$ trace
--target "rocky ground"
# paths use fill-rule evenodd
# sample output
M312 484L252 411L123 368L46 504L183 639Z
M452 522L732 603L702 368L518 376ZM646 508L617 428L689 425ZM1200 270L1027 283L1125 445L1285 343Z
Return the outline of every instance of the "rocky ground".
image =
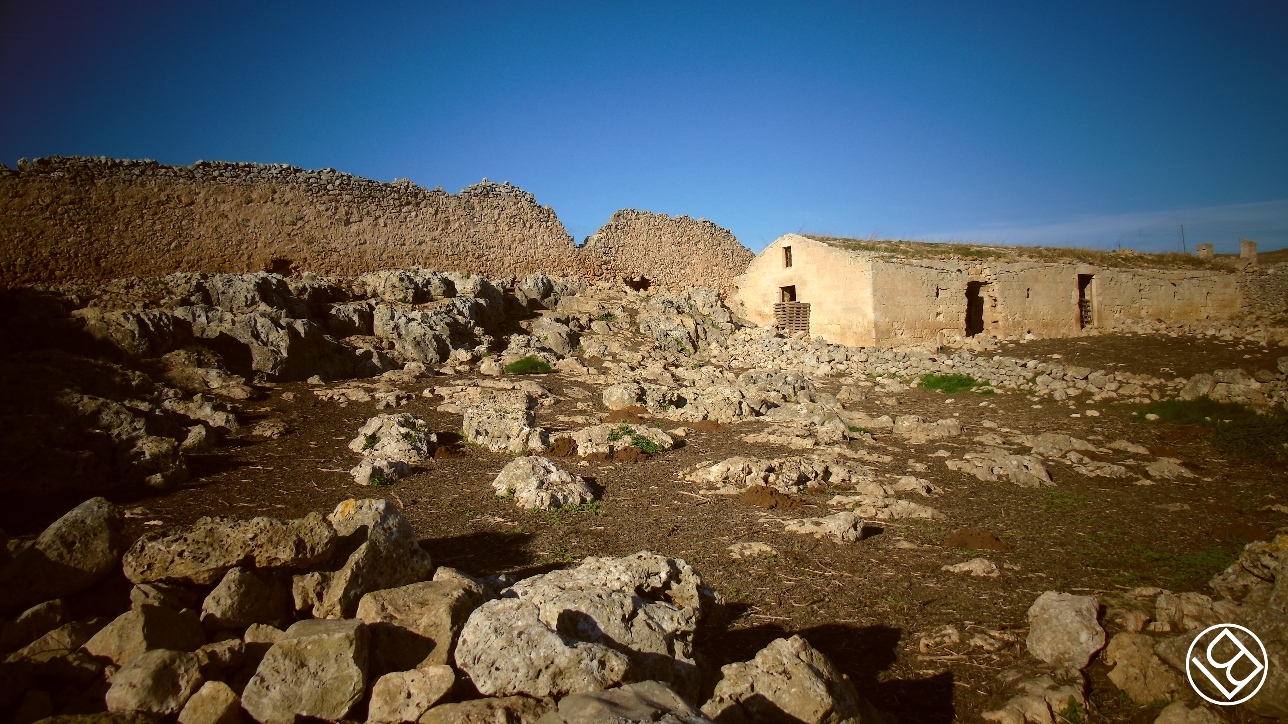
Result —
M11 505L0 511L11 560L3 571L7 687L0 700L23 724L54 713L143 710L192 724L232 712L270 722L302 715L380 721L605 721L612 710L632 721L766 721L949 720L1247 720L1288 716L1282 584L1288 519L1281 429L1288 362L1280 333L1263 328L1137 329L1062 340L970 341L968 349L856 350L743 326L711 290L647 293L544 277L495 281L412 269L341 280L253 275L183 275L81 288L10 290L0 306L0 415ZM1208 624L1228 620L1270 630L1279 672L1249 704L1200 708L1168 648ZM299 668L325 667L340 683L315 696L301 692ZM76 554L58 530L99 531Z

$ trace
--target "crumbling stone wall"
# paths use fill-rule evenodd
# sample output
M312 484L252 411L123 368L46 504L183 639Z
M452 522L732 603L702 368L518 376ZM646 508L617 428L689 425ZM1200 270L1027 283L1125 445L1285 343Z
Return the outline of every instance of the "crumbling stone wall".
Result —
M1243 275L1241 281L1243 304L1243 311L1248 314L1273 316L1288 315L1288 264L1281 264Z
M595 235L602 240L594 249L578 249L551 207L540 205L532 194L510 185L484 181L454 194L401 181L383 183L328 169L310 171L284 165L208 162L180 168L151 162L79 157L55 157L20 163L16 171L0 166L0 285L157 276L176 271L237 272L286 268L347 276L380 269L419 266L498 277L520 276L539 271L593 281L640 274L664 286L693 284L694 257L702 257L703 283L726 289L752 256L727 231L707 222L624 211L613 217L648 219L646 224L608 225ZM683 256L668 255L668 249L688 250Z
M732 288L734 276L743 272L756 255L737 241L732 232L704 219L696 219L683 215L675 217L630 209L616 212L606 224L587 240L584 249L608 275L626 278L647 278L650 283L668 287L701 287L728 290Z

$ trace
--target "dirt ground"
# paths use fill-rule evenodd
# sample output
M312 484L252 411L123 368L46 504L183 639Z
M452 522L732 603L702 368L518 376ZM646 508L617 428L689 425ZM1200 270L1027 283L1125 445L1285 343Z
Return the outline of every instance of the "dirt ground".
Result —
M876 705L906 722L945 722L998 708L1013 693L997 677L1006 668L1032 665L1023 645L1027 607L1045 590L1084 592L1103 596L1146 584L1176 591L1205 591L1207 579L1232 561L1246 539L1267 537L1288 524L1288 517L1266 506L1288 503L1288 469L1222 457L1199 429L1147 422L1128 405L1104 405L1093 418L1082 409L1016 394L952 395L914 389L890 399L872 397L849 406L876 414L918 414L931 420L956 415L966 428L965 436L914 446L891 434L847 444L891 459L871 465L878 476L914 474L944 488L940 497L904 496L942 511L943 520L880 522L874 534L850 546L784 532L780 518L829 514L827 493L803 495L799 510L762 509L731 496L703 495L676 475L698 463L738 454L777 458L795 453L785 448L748 445L741 436L764 429L765 423L749 422L690 432L677 449L639 462L559 462L603 488L602 503L574 512L529 512L495 496L489 483L511 457L459 442L460 415L437 412L438 399L421 396L422 388L462 380L460 376L421 380L404 410L426 419L450 451L388 488L358 488L346 473L359 459L346 447L364 421L378 412L374 403L320 402L305 382L264 387L265 398L241 406L244 429L265 418L283 419L293 429L277 440L238 436L213 453L192 458L190 484L156 497L127 500L129 534L189 523L204 515L298 517L353 497L390 497L401 505L436 561L476 575L541 572L591 556L617 556L645 549L689 560L724 598L701 629L698 649L714 666L748 658L774 638L799 632L832 659ZM1180 460L1200 477L1151 485L1082 476L1066 465L1049 464L1055 488L1026 489L1007 482L987 483L945 467L942 450L955 457L981 446L970 438L999 430L1028 433L1061 432L1104 445L1123 438ZM1238 365L1251 371L1288 352L1207 339L1104 335L1093 339L1049 340L1007 346L1004 353L1103 368L1181 375ZM569 376L542 375L534 377L560 397L556 406L538 409L538 423L553 430L578 426L559 417L605 415L597 390ZM1134 704L1108 681L1103 662L1091 665L1091 716L1098 720L1151 723L1159 709ZM34 534L69 507L67 500L51 500L0 509L0 526L13 535ZM973 551L945 546L945 538L962 527L994 532L1010 550ZM940 569L982 554L1002 569L999 578L975 578ZM991 654L966 644L973 633L1009 632L1015 639ZM766 542L776 555L734 559L726 548L737 542ZM951 624L962 634L961 644L919 648L920 641ZM1147 459L1117 451L1092 457L1130 466ZM1256 717L1237 708L1228 713L1240 721Z

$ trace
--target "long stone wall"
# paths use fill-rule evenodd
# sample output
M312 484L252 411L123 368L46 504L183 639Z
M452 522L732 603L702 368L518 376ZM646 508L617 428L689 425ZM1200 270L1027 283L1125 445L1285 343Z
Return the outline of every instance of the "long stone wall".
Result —
M1247 313L1255 315L1264 315L1274 317L1288 315L1288 264L1280 264L1242 275L1241 283L1244 308Z
M586 248L578 249L551 207L540 205L532 194L513 186L484 181L454 194L401 181L383 183L328 169L310 171L283 165L205 162L179 168L151 162L78 157L55 157L20 163L16 171L0 166L0 286L169 274L174 271L239 272L274 268L312 271L324 275L351 275L380 269L419 266L498 277L517 276L539 271L596 281L641 275L662 286L693 286L695 267L702 284L727 290L752 256L728 231L708 222L632 211L618 212Z

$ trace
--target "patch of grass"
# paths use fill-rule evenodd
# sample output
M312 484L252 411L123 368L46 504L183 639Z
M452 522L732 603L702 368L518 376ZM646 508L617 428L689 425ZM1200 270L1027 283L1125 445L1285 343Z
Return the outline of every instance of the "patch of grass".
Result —
M920 377L920 386L924 389L941 391L948 394L952 394L969 391L979 387L986 386L986 383L981 382L969 375L961 374L944 374L926 373Z
M542 374L551 372L552 369L550 365L538 357L531 355L522 358L504 367L504 371L509 374L515 374L519 375L530 374Z
M1211 429L1210 441L1222 452L1241 457L1265 460L1288 459L1288 415L1278 409L1264 414L1242 404L1215 401L1205 397L1194 400L1168 400L1149 405L1144 411L1158 415L1160 422L1197 425Z
M856 426L850 425L852 426L848 426L848 431L853 433L864 434L872 434L870 430L864 427Z
M542 564L569 564L573 563L574 559L571 553L564 546L557 546L543 557Z
M1059 713L1059 717L1070 724L1084 724L1087 720L1087 710L1072 696L1070 696L1065 706Z
M364 437L364 441L362 449L364 451L372 450L380 441L380 436L373 434L369 434Z
M369 479L372 485L376 487L385 487L393 485L393 480L377 473L378 474L372 474Z
M613 322L618 320L616 315L612 313L605 313L598 316L597 321L609 322Z
M1193 553L1176 553L1156 551L1146 546L1134 546L1128 551L1143 561L1174 575L1189 577L1206 577L1228 568L1241 554L1243 546L1239 544L1230 545L1212 545Z
M1050 509L1068 511L1089 505L1089 500L1084 496L1076 492L1052 487L1039 488L1039 493L1042 499L1044 506Z
M595 517L603 514L599 500L576 505L559 507L549 511L544 511L545 520L549 525L558 526L566 524L576 518L582 516Z
M515 498L515 490L512 488L507 488L504 494L499 494L495 496L500 500L507 501L513 501Z
M642 434L637 432L630 426L626 424L621 424L609 433L608 440L614 442L623 438L629 438L631 442L630 444L635 447L646 453L653 454L660 452L661 448L655 443L647 437Z

